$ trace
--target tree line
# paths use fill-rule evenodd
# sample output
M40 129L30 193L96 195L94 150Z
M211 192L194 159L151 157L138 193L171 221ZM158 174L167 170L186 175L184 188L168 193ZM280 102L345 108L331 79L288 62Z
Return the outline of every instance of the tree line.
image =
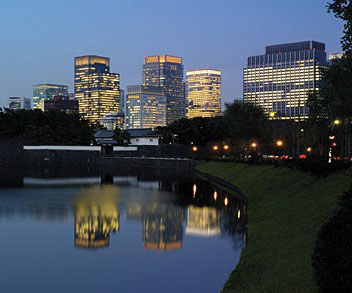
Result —
M56 144L63 145L87 145L91 144L96 126L91 124L87 121L80 118L79 114L70 113L66 113L62 111L46 111L44 112L38 109L32 110L16 110L2 109L0 112L0 138L20 138L25 140L27 144L38 145L52 145Z

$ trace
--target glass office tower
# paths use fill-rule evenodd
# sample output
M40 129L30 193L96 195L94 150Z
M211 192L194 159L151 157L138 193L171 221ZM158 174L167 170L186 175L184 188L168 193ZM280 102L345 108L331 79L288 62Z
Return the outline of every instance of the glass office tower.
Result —
M182 58L164 55L162 56L151 56L145 57L143 68L143 86L154 86L162 88L167 100L167 125L169 125L175 121L185 117L185 109L186 105L185 100L185 92L183 78L183 71Z
M159 87L151 87L137 85L137 86L127 86L126 111L126 128L132 129L135 128L154 128L160 126L166 126L167 108L166 102L166 98L163 92L163 89Z
M98 122L99 118L104 117L109 113L114 113L119 112L119 99L120 77L118 73L110 73L110 60L109 58L92 55L76 57L74 70L75 74L74 86L75 90L75 97L79 102L79 112L83 118L93 122Z
M221 70L203 69L198 70L190 70L186 72L187 86L188 109L187 116L188 118L201 117L213 117L221 115Z
M243 72L243 96L244 102L252 103L262 107L268 113L271 118L294 119L298 119L307 117L308 109L305 105L308 92L319 88L320 74L320 68L328 65L325 49L325 44L314 41L303 41L305 42L290 43L277 45L267 46L265 55L253 56L247 58L247 66Z
M34 85L33 90L33 109L40 109L44 112L44 101L47 100L54 98L54 96L67 96L68 94L68 87L67 85L47 84L37 84L39 85Z

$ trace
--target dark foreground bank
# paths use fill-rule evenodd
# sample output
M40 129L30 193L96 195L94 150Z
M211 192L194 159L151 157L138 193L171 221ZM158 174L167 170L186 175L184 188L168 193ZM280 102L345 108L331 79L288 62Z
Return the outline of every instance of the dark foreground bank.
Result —
M237 186L247 197L249 201L249 215L248 240L247 245L242 254L239 264L233 272L224 287L223 292L313 292L318 290L312 278L311 257L318 232L321 226L329 217L337 205L337 198L343 191L348 189L351 179L344 173L335 173L323 178L318 178L309 174L286 168L277 168L270 166L255 166L243 164L206 162L198 165L199 170L219 177Z

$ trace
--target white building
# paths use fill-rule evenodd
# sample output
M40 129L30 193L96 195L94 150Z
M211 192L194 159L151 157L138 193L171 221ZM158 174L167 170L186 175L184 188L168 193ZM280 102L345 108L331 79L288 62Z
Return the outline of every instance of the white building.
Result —
M21 97L9 97L8 100L8 108L14 110L22 109L26 109L28 110L32 108L31 104L32 102L33 101L29 98Z
M159 145L159 137L161 136L155 133L150 128L148 129L130 129L126 130L130 135L130 145L137 145L135 146L142 145Z

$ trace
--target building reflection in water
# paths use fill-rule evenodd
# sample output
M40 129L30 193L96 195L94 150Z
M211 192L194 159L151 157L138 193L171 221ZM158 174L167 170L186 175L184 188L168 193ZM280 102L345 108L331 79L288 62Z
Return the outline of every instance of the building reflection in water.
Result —
M159 251L168 251L182 248L183 232L184 210L180 207L175 206L171 204L152 204L145 208L142 212L143 234L144 248Z
M187 219L186 234L201 236L207 236L207 237L219 235L221 233L220 226L220 212L214 207L203 207L189 206L187 210Z
M81 248L95 248L108 247L110 234L111 232L115 233L119 231L119 213L117 205L118 203L118 195L116 186L106 185L108 186L98 186L83 190L83 194L74 205L74 216L75 238L75 246Z

